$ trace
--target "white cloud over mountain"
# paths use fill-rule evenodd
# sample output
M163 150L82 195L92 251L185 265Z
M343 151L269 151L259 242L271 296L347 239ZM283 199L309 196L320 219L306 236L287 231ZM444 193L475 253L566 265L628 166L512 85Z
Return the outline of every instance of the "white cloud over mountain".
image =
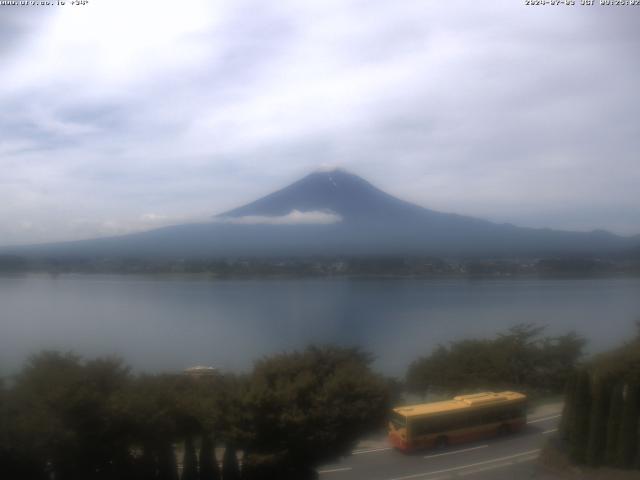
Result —
M300 211L295 209L285 215L275 216L252 215L237 217L221 217L216 220L225 223L251 225L291 225L314 224L332 224L342 221L342 217L334 212L324 211Z

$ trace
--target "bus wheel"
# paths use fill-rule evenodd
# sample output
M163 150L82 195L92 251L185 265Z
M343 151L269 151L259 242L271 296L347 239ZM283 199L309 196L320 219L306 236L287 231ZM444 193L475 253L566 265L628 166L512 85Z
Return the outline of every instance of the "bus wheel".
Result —
M448 446L449 442L447 437L445 436L441 436L436 438L434 445L436 449L442 449Z
M506 424L501 424L497 432L499 436L503 436L508 435L511 431L511 430L510 426Z

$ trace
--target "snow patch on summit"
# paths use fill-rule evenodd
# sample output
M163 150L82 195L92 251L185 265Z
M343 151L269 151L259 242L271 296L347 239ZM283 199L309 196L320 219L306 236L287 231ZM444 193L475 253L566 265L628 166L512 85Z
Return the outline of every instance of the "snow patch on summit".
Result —
M329 173L341 170L344 171L338 164L323 163L314 171L317 173Z

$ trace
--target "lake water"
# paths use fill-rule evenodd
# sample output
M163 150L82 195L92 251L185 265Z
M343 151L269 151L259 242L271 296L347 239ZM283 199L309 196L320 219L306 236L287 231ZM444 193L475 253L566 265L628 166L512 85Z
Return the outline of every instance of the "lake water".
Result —
M87 356L118 354L136 369L154 371L163 369L174 370L197 364L212 365L224 369L245 370L261 355L303 347L310 342L360 346L376 355L375 367L386 374L402 375L412 359L430 352L436 344L466 337L486 337L519 323L527 322L548 325L548 332L554 334L575 330L587 337L591 351L612 347L634 333L634 320L640 318L640 278L552 279L525 278L500 280L442 279L356 279L342 278L296 279L216 280L183 276L144 277L109 275L27 275L0 277L0 375L14 372L29 354L45 349L71 350Z

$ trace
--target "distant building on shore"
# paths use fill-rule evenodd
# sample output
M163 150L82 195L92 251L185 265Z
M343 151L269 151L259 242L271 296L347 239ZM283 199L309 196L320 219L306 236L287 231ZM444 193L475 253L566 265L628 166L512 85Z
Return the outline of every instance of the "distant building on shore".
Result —
M184 369L184 373L186 375L195 378L201 378L212 377L217 375L218 371L215 367L207 366L195 366Z

